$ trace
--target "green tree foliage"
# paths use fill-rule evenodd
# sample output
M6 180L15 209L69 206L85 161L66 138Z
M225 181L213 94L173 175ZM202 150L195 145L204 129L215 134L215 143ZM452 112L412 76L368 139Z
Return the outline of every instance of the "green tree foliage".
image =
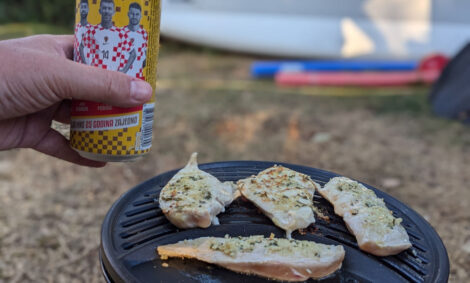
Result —
M36 22L47 23L56 25L69 26L73 25L76 0L0 0L0 23L17 22Z

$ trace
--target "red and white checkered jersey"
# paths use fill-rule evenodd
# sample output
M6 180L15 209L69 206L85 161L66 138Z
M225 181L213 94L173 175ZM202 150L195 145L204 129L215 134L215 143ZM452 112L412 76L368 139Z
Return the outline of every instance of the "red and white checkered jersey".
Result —
M122 50L122 40L123 38L122 29L114 26L108 29L106 29L100 25L89 27L83 40L87 49L86 59L89 64L104 69L117 71L119 67Z
M136 58L130 68L127 72L127 74L141 79L145 79L143 73L144 68L143 64L146 58L147 49L148 45L148 34L141 25L137 31L131 31L127 26L122 28L122 31L124 35L123 46L123 50L126 51L122 53L121 60L121 68L127 64L129 57L130 51L135 50L136 54Z
M89 29L93 26L92 25L88 23L84 26L80 23L79 23L75 25L74 50L74 61L79 62L81 62L81 58L79 50L80 43L81 43L88 29ZM85 46L84 50L84 54L87 54L88 50Z

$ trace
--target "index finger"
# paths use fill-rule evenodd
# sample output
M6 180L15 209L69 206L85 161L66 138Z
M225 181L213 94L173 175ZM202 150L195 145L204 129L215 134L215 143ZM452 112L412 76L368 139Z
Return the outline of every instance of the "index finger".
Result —
M36 35L28 37L15 39L6 40L3 42L10 43L18 49L27 49L37 51L51 55L58 55L69 59L73 59L73 55L74 35Z

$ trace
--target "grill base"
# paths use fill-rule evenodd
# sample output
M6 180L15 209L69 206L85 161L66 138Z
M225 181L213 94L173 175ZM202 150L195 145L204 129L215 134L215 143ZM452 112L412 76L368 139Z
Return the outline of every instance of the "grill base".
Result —
M243 275L218 267L194 260L170 259L165 261L170 267L164 268L156 252L156 246L177 242L181 240L209 236L224 237L227 233L231 236L269 235L273 233L278 237L285 237L285 232L278 228L253 205L241 199L234 201L219 218L221 224L204 229L179 230L168 222L159 208L158 197L161 189L178 170L175 170L155 177L129 191L118 200L109 211L103 223L101 242L101 260L105 276L108 282L219 282L273 282L260 277ZM435 231L423 218L406 206L395 199L369 186L384 200L395 216L403 218L403 223L414 247L395 256L377 257L363 252L359 250L354 236L349 233L341 218L335 215L332 206L316 193L313 204L325 215L329 217L328 223L316 215L316 223L301 233L295 231L292 235L294 239L309 240L327 244L344 245L346 256L341 269L320 282L446 282L449 274L449 261L444 245ZM213 163L200 165L201 169L214 175L222 181L234 181L245 178L274 165L270 162L240 162ZM317 169L289 164L275 163L308 175L315 181L322 185L338 175Z

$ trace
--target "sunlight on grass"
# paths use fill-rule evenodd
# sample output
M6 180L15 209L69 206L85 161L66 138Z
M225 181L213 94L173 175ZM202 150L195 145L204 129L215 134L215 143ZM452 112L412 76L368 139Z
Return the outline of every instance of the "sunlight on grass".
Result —
M429 88L422 86L385 87L374 88L366 87L334 87L316 86L294 87L287 87L277 86L273 81L265 80L247 80L225 79L214 79L208 78L198 79L183 77L175 77L171 78L160 78L158 84L161 88L170 89L203 89L207 91L256 91L267 91L285 94L293 94L317 96L346 97L379 96L405 96L426 93Z
M73 34L73 27L67 28L67 27L48 25L49 24L29 23L12 23L8 24L0 25L0 40L29 36L37 34Z

